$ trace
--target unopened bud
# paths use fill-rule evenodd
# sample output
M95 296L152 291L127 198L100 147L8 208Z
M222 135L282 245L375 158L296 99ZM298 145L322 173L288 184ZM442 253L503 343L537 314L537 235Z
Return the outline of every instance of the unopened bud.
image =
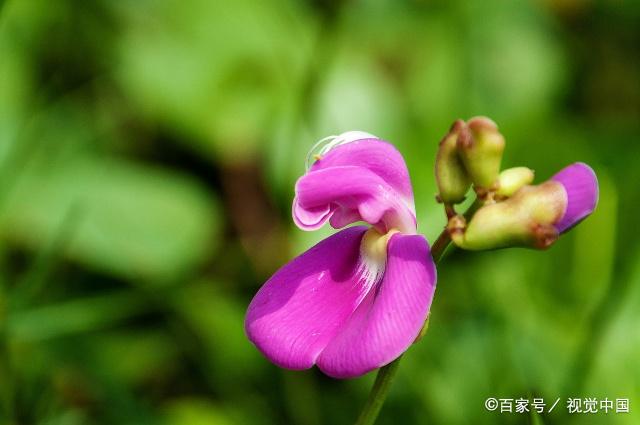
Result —
M438 200L446 204L456 204L462 202L471 184L470 179L458 154L457 144L460 133L466 130L466 124L461 120L457 120L452 126L449 132L441 141L439 145L436 161L435 170L436 179L439 191Z
M579 223L593 212L597 205L599 193L598 181L595 172L586 164L578 162L570 165L564 168L550 179L559 183L565 188L567 196L567 207L563 216L556 226L561 233L566 232Z
M467 122L466 131L463 131L458 139L458 148L460 157L472 182L479 192L486 192L495 188L496 183L500 170L500 166L505 145L504 137L500 133L496 124L488 118L484 117L474 117Z
M499 174L496 194L498 197L507 198L512 196L520 188L532 183L534 179L534 171L526 167L515 167L503 171Z
M447 226L453 242L461 248L471 250L484 250L518 246L544 249L548 247L557 239L559 232L555 225L564 215L567 205L567 195L562 185L554 181L549 181L536 186L526 186L521 188L510 198L504 201L484 206L478 210L466 224L461 216L452 217Z

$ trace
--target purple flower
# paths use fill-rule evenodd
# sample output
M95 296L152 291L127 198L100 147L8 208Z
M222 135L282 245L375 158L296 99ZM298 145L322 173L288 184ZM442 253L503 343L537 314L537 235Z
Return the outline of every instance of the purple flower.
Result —
M325 239L281 268L261 287L248 308L245 325L247 336L266 357L278 366L297 370L310 368L315 364L327 375L338 378L356 377L387 364L402 354L418 336L429 311L436 284L436 271L426 239L417 232L413 195L407 168L401 155L392 145L365 133L348 132L332 140L327 149L296 184L296 194L293 204L293 219L300 228L307 230L317 229L328 221L336 230L359 221L372 225L348 227Z

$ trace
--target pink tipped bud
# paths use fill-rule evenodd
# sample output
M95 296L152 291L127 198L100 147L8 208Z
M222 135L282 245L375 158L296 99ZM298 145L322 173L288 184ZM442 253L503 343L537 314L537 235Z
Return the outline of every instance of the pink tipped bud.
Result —
M484 250L518 246L542 249L549 247L557 238L559 233L555 226L565 212L567 201L566 194L561 184L553 181L549 181L536 186L526 186L521 188L510 198L501 202L486 205L479 209L466 225L458 218L450 220L448 227L453 242L461 248L471 250Z
M516 190L511 197L503 201L481 207L467 223L462 217L456 216L450 219L448 229L454 243L462 248L472 250L482 250L516 246L520 246L544 249L553 244L560 234L564 233L584 219L594 211L598 200L598 183L596 175L588 165L581 163L575 163L563 169L546 182L536 186L523 186ZM530 178L514 178L513 181L522 182ZM509 181L504 172L501 176ZM523 171L522 176L528 174Z

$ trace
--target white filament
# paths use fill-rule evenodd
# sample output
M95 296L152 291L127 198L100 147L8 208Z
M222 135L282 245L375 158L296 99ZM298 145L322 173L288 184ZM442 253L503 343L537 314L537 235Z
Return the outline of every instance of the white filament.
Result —
M307 155L306 160L306 169L309 169L314 159L321 157L326 154L332 149L340 145L346 144L358 140L372 138L377 138L377 137L369 133L361 131L348 131L338 135L334 135L323 138L316 142Z

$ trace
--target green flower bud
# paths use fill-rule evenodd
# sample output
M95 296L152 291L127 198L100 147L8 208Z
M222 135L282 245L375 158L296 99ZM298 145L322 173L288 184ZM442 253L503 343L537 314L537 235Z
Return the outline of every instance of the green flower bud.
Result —
M504 137L500 133L496 124L488 118L484 117L474 117L467 122L467 131L463 131L458 138L457 144L460 156L479 196L485 193L495 189L496 181L500 171L500 165L505 145Z
M439 192L438 199L439 201L449 205L459 203L463 201L471 183L470 179L458 154L457 145L459 135L462 131L466 131L466 124L461 120L456 120L452 126L449 132L441 141L438 149L435 167L435 174Z
M518 191L522 187L531 184L534 179L534 171L526 167L515 167L503 171L499 174L498 181L498 186L495 194L502 198L506 198L510 197Z
M567 204L567 195L562 185L554 181L548 181L536 186L525 186L521 188L510 198L502 202L486 205L480 208L467 223L462 216L456 216L450 219L447 227L454 243L461 248L469 250L484 250L518 246L544 249L550 246L558 237L558 231L554 225L564 214Z

